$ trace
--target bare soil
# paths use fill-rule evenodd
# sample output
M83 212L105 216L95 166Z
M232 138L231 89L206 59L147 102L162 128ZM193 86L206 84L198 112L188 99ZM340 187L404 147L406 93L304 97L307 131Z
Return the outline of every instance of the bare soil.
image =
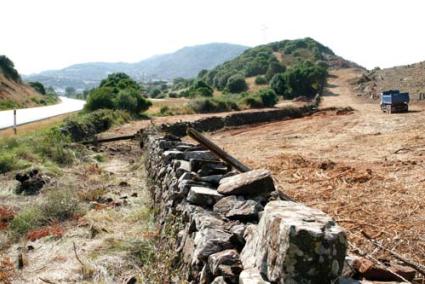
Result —
M281 191L298 201L320 209L331 215L347 230L351 251L363 250L378 257L389 257L374 248L361 234L362 229L386 246L419 263L425 264L425 182L424 170L425 140L424 127L425 123L424 106L412 104L410 113L389 115L381 112L378 104L365 102L362 98L355 96L349 81L359 76L361 72L356 69L342 69L332 72L327 92L323 98L322 111L312 116L294 120L271 123L218 132L209 136L219 145L252 168L267 168L272 171L278 182ZM353 107L354 111L339 111L325 110L331 107Z

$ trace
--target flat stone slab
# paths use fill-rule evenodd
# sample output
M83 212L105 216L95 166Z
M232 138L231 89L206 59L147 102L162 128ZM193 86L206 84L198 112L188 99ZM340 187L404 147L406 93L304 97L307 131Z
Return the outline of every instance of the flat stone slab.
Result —
M205 187L194 186L190 188L187 198L187 200L189 203L201 206L210 206L214 205L217 201L221 199L223 196L214 189Z
M209 269L214 277L219 276L223 276L228 279L234 279L238 275L239 275L242 270L242 264L240 260L239 253L233 249L229 249L212 254L209 256L208 261Z
M233 238L232 234L223 230L217 229L207 228L197 232L196 231L194 240L195 248L192 263L196 263L198 261L207 261L209 256L213 254L224 250L233 248L232 239Z
M310 208L302 204L289 201L271 201L266 205L258 226L253 230L248 230L247 242L241 253L241 258L244 269L255 268L270 282L277 283L333 283L341 274L345 257L347 245L345 233L328 215L317 209Z
M228 196L221 199L213 206L213 211L226 217L232 220L238 220L245 221L254 220L258 220L258 212L264 208L257 202L253 200L246 200L242 196L238 196L232 195L233 196Z
M273 180L271 174L268 170L262 169L254 170L247 172L228 177L221 180L217 191L224 195L237 195L250 196L265 195L275 190Z
M270 284L270 282L265 281L262 277L258 270L254 268L250 268L252 269L247 269L242 271L239 276L239 284Z

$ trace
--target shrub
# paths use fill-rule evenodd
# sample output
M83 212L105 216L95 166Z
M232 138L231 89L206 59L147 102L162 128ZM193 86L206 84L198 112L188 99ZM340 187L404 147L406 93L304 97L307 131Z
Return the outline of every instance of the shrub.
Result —
M161 90L157 88L154 88L149 91L149 95L151 98L155 98L161 94Z
M279 73L283 73L286 71L286 67L282 65L278 62L272 61L269 65L265 76L268 81L270 81L273 77L274 75Z
M255 84L259 85L263 85L268 83L267 79L263 76L257 76L255 80Z
M83 113L68 119L64 122L61 128L61 132L65 134L65 135L69 135L72 141L80 141L84 139L88 139L98 133L106 130L110 128L111 126L121 124L130 120L129 114L123 111L115 110L99 110L89 113Z
M276 94L284 96L287 92L287 84L286 79L283 73L279 73L279 74L274 75L270 82L270 85Z
M240 93L247 90L248 88L245 79L242 75L238 74L232 76L228 79L226 87L229 92L232 93Z
M275 92L271 89L263 89L258 92L258 95L260 98L264 107L273 107L278 102L278 98Z
M38 207L30 207L24 209L17 214L14 219L10 222L9 229L16 235L22 235L26 234L30 230L42 226L45 221L42 210Z
M70 190L65 190L53 189L48 192L46 200L41 206L41 208L44 218L48 220L52 220L63 221L68 219L74 216L79 210L79 206L78 201L75 197Z
M105 87L101 87L95 89L91 91L89 95L85 106L85 110L90 111L94 111L100 109L113 109L115 105L114 103L114 99L115 95L112 89L110 88Z
M131 95L131 93L127 91L121 91L118 95L116 99L116 107L119 109L125 110L131 113L136 113L137 111L137 101L136 96Z
M68 143L71 141L69 137L65 135L57 128L52 128L47 132L35 147L37 151L43 156L55 162L60 165L70 165L74 160L74 153L70 149L66 148Z
M107 76L107 78L102 80L99 86L99 88L103 88L107 87L112 89L114 93L118 93L120 90L129 89L140 90L140 86L131 77L124 73L112 73Z
M278 98L274 91L270 89L265 89L260 91L254 95L249 95L242 98L242 102L251 108L255 108L272 107L277 103L278 99Z
M234 100L227 98L222 98L220 99L216 98L205 98L201 99L197 99L193 100L189 103L189 106L194 112L199 113L205 113L222 112L234 110L239 110L239 106L238 105Z
M35 81L37 82L29 82L29 85L35 90L39 93L43 95L46 95L46 91L43 84L39 82Z
M1 153L0 156L0 174L2 174L12 170L15 169L16 164L15 159L12 154L8 153Z

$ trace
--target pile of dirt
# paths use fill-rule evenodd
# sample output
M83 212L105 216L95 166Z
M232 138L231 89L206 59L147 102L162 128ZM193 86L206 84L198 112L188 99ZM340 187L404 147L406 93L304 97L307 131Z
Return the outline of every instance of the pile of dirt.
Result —
M353 81L354 88L358 95L369 97L371 99L379 99L379 95L383 90L398 89L404 92L409 92L411 96L411 100L417 101L418 100L425 100L425 82L423 79L425 76L425 62L419 62L419 63L383 69L376 68L370 71L365 71L361 77Z

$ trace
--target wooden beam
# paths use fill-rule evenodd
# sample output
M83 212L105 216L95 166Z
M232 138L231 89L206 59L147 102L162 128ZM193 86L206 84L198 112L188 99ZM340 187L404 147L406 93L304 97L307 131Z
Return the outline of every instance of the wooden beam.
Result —
M203 146L209 150L218 157L233 167L241 172L246 172L251 170L250 168L246 166L235 158L227 153L215 144L210 140L204 136L199 132L192 128L188 128L187 130L187 134L192 138L198 142Z
M117 141L122 140L126 140L133 139L137 136L134 134L132 135L121 136L115 137L101 139L97 139L95 136L95 139L90 141L82 141L81 144L85 145L92 144L96 144L100 143Z

